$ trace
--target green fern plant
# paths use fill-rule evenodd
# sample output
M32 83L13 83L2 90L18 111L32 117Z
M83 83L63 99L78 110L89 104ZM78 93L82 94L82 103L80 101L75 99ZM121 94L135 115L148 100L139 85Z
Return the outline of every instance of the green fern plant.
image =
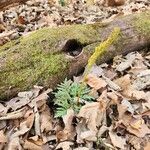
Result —
M90 90L85 84L83 87L83 84L77 83L70 80L65 79L64 82L57 86L57 92L53 93L55 94L55 105L57 105L57 107L55 117L60 117L64 116L67 112L68 109L71 108L76 112L74 113L78 113L80 109L85 103L85 101L92 101L94 99L93 97L89 95Z

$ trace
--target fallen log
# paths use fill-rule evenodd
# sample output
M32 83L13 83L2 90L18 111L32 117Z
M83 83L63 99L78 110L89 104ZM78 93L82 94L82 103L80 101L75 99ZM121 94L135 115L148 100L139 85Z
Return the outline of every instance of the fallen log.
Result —
M98 23L86 25L74 25L61 27L51 28L44 28L40 30L34 32L28 35L17 40L12 41L0 47L0 99L7 99L17 94L17 92L30 89L34 85L39 85L53 88L59 83L63 81L66 77L70 78L74 75L77 75L85 66L89 58L93 52L95 47L99 45L102 41L106 40L114 28L115 27L119 27L121 31L116 43L110 46L110 47L98 60L97 64L108 61L118 54L125 54L129 52L142 49L150 45L150 11L148 11L143 13L130 15L128 16L118 18L112 22L108 23ZM81 54L73 56L75 52L79 52ZM71 57L70 54L73 54Z
M29 0L0 0L0 11L4 9L8 6L10 5L13 6L17 4L23 3Z

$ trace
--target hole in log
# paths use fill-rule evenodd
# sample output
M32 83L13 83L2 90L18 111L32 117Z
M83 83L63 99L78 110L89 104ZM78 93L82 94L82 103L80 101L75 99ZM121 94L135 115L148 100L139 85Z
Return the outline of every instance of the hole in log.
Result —
M69 40L68 40L63 48L63 51L74 57L79 55L82 51L83 45L81 44L82 43L75 39L71 39Z

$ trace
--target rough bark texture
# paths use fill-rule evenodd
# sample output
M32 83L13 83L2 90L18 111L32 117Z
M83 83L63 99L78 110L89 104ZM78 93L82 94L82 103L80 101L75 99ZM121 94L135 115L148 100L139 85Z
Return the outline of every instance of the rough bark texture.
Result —
M14 5L18 3L23 3L29 0L0 0L0 10L2 10L8 6L10 5Z
M0 47L0 99L5 99L9 98L13 96L20 91L27 90L36 84L48 87L55 87L59 83L64 80L65 76L69 78L73 76L78 74L84 68L87 63L88 59L91 55L96 46L97 46L108 37L114 28L115 27L120 27L121 31L116 43L113 45L99 58L97 63L105 62L109 60L118 54L125 54L129 52L142 49L150 45L150 12L148 12L137 14L119 18L110 23L104 24L99 23L88 25L75 25L56 28L44 28L18 40L8 43ZM72 50L81 49L82 47L82 51L79 56L73 57L69 56L67 52Z

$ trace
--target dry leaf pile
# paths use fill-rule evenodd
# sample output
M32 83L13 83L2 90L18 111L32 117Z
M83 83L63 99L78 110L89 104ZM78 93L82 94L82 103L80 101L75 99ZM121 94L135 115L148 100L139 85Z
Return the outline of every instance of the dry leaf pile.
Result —
M107 64L103 64L99 66L93 66L90 73L87 77L86 83L88 84L91 89L90 93L96 100L92 102L88 102L82 107L77 115L72 109L68 109L66 115L61 118L54 118L55 108L53 104L52 92L51 88L45 91L42 87L35 86L32 90L18 93L18 97L13 98L9 101L0 103L0 149L9 150L20 150L24 149L33 150L43 150L41 149L60 150L90 150L98 149L103 150L111 149L132 150L130 149L141 150L150 150L150 53L140 52L142 53L135 52L127 54L126 56L118 56L114 58L113 63ZM78 82L82 77L76 77L74 81Z
M150 9L150 1L148 0L126 0L125 4L118 7L109 7L108 5L108 1L112 1L114 0L81 0L64 0L68 2L63 8L58 2L58 0L31 0L25 3L25 4L14 7L9 8L4 11L0 11L0 45L2 45L10 40L19 38L21 36L28 33L29 32L42 28L46 26L51 26L49 27L64 25L72 24L91 23L102 21L106 20L109 21L116 17L120 15L125 15L130 14L136 12L140 12L145 10ZM93 3L88 3L91 1ZM117 0L115 1L119 1L121 0ZM87 5L85 2L87 1Z

